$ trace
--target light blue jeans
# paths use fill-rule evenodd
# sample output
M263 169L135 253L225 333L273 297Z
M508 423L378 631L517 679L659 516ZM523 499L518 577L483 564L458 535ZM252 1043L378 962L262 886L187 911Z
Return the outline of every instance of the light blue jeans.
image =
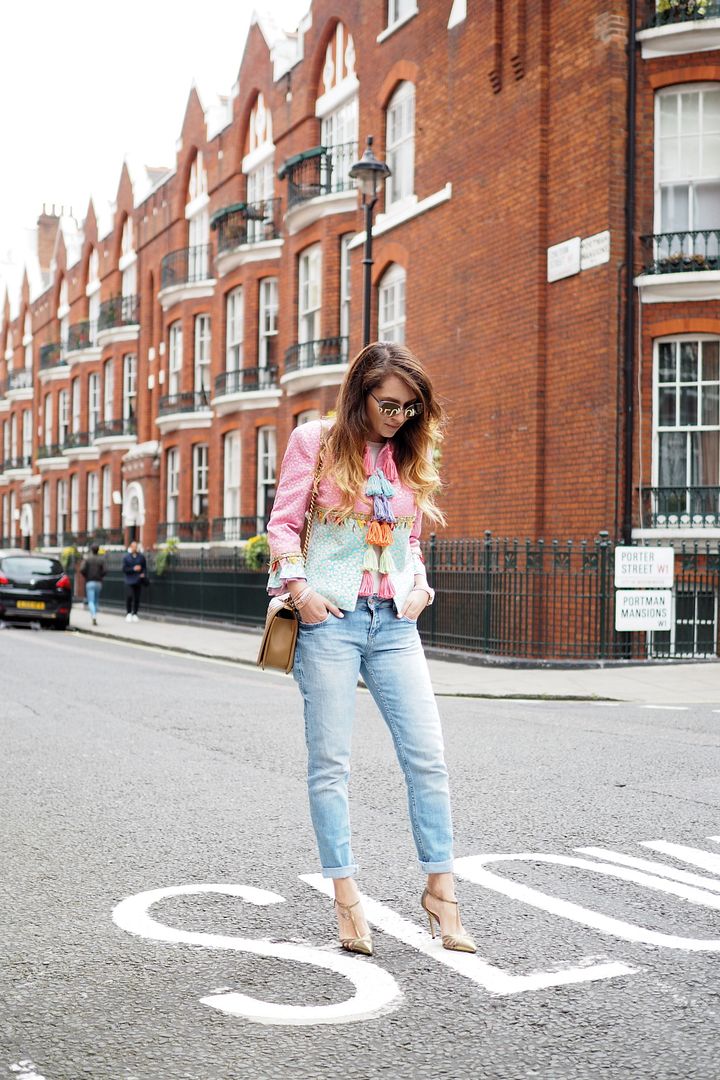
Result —
M102 581L92 580L94 581L87 581L85 587L87 602L90 613L93 618L97 617L100 593L102 586Z
M358 869L352 853L348 801L351 739L358 674L362 675L390 731L406 781L411 827L421 867L425 873L440 873L453 870L453 840L448 780L439 715L416 623L407 619L398 619L392 601L361 597L355 611L345 611L343 620L331 615L319 624L300 624L294 672L304 700L305 733L308 752L308 785L311 816L318 844L323 876L333 879L355 875Z

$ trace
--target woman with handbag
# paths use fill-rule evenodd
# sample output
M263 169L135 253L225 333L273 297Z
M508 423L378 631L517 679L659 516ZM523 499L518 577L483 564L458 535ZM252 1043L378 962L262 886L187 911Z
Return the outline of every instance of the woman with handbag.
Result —
M440 483L431 455L443 417L427 373L406 346L379 341L364 348L351 363L340 391L335 422L308 422L292 431L283 462L268 531L272 559L268 590L273 595L288 593L300 619L293 671L304 701L310 809L324 876L333 879L340 943L346 950L372 955L372 939L360 905L350 834L348 788L353 702L360 673L390 730L407 785L411 825L420 864L428 879L421 900L434 937L437 923L444 948L475 953L475 944L462 927L454 892L451 811L440 720L415 620L435 597L426 579L419 541L422 514L443 522L433 497ZM300 536L305 526L310 534L304 553Z

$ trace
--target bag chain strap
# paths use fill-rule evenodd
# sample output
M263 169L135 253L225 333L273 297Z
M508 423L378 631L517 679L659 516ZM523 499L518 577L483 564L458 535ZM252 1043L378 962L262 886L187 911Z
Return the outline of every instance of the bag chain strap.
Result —
M322 432L317 464L315 471L310 501L307 513L307 524L302 551L303 560L306 560L309 547L309 543L313 525L321 471L325 447L325 433ZM288 595L288 603L297 614L298 610L291 595Z

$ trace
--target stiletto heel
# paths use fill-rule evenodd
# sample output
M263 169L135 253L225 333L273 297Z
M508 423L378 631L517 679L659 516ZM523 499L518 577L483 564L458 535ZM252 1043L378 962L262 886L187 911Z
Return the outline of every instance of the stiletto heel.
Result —
M342 914L351 921L355 936L351 938L346 938L340 937L340 943L342 948L347 951L361 954L367 956L373 956L373 948L371 934L359 935L352 909L360 905L360 899L349 905L343 904L336 899L334 899L334 906L339 909Z
M435 938L434 920L437 924L441 937L443 948L452 951L458 951L472 953L477 952L477 947L473 939L465 933L443 934L438 915L427 906L426 900L429 896L440 903L453 904L456 909L456 916L459 923L459 914L457 901L444 900L431 892L426 888L423 892L421 899L421 905L428 916L432 937Z

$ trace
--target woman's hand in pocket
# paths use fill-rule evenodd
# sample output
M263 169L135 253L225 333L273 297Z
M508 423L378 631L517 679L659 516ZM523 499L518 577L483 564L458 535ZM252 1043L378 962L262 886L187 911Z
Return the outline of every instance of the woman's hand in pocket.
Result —
M419 616L428 604L429 598L427 592L419 589L414 589L409 595L407 600L402 610L398 615L398 618L404 618L416 622Z
M314 590L303 604L299 610L300 619L303 623L310 624L320 623L326 620L329 613L339 618L344 618L342 611L330 601Z

